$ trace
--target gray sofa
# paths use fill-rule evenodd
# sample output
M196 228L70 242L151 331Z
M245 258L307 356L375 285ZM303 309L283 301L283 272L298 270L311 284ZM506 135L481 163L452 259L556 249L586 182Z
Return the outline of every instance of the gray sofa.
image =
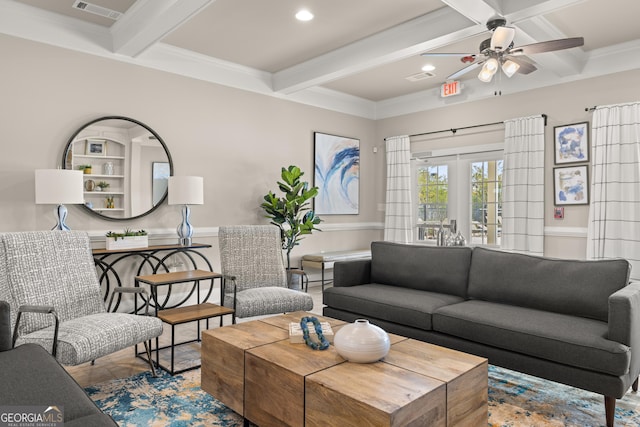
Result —
M0 301L0 385L0 401L4 409L11 406L46 407L55 406L63 410L65 426L91 427L110 426L117 426L113 419L101 411L77 383L54 358L41 346L34 344L25 344L12 349L12 343L9 308L9 304L4 301Z
M606 424L612 427L616 401L632 387L637 390L640 367L640 330L640 283L629 283L630 264L623 259L593 261L561 260L517 254L477 247L432 247L381 242L372 242L372 259L336 263L334 267L334 286L323 292L324 315L352 322L358 318L366 318L387 331L485 357L493 364L605 395Z

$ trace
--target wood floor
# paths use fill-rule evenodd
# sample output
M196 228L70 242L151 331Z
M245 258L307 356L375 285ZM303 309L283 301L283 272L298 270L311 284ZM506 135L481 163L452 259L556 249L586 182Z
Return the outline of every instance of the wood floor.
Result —
M141 372L149 371L150 367L146 361L134 355L134 348L131 347L101 358L95 361L93 365L89 362L81 365L64 367L82 387L88 386L115 379L126 378ZM192 361L199 358L200 343L191 343L175 347L175 361ZM176 343L195 339L197 334L196 322L176 326ZM312 283L309 287L309 294L314 298L314 308L312 312L322 314L322 302L321 287ZM164 323L164 330L160 340L160 348L171 343L171 327ZM161 352L161 362L165 366L169 366L169 352L166 350ZM212 319L209 324L210 328L219 327L219 319ZM227 325L231 324L231 316L225 316L223 324ZM138 352L144 352L144 346L138 345ZM205 329L205 321L201 321L201 327ZM238 319L239 323L243 319Z

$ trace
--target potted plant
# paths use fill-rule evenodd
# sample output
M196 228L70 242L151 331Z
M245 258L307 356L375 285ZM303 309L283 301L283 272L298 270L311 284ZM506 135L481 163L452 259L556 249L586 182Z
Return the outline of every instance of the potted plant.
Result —
M110 231L106 233L106 249L108 250L127 249L144 247L148 247L148 233L144 230L133 231L127 227L122 233L117 233Z
M80 165L79 164L78 169L83 171L84 174L91 174L92 172L92 165L88 164L84 165Z
M99 189L100 187L100 191L105 191L110 185L108 182L104 181L99 181L96 185Z
M264 202L260 205L267 213L266 217L271 219L271 223L279 227L281 232L282 248L286 253L287 269L290 269L290 254L294 246L298 245L303 235L311 234L313 230L320 230L316 227L322 220L309 208L311 199L318 194L318 187L309 187L308 182L304 182L299 179L305 174L296 166L291 165L287 168L282 167L281 172L282 180L277 182L279 188L283 195L278 198L271 190L264 198Z

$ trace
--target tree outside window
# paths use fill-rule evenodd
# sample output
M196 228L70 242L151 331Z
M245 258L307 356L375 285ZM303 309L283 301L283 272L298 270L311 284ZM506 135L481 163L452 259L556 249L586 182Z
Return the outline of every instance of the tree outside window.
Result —
M500 245L501 233L502 209L502 192L503 160L495 160L493 161L473 162L471 165L471 221L471 243L478 244Z
M417 170L417 181L418 205L417 210L418 226L418 240L423 241L436 240L437 231L442 221L448 218L448 195L449 191L448 176L448 167L445 165L435 165L431 166L420 166Z

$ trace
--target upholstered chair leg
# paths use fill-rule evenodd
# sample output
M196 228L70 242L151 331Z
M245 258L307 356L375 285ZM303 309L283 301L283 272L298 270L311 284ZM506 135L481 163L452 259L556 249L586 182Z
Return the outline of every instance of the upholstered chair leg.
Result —
M157 375L152 359L152 357L150 345L150 341L146 341L144 342L145 350L152 373L153 377L157 377Z
M604 396L605 409L606 425L608 427L613 427L614 425L615 408L616 404L616 398L609 396Z
M639 379L639 378L636 378L636 379L632 385L632 389L635 393L636 392L638 391Z

